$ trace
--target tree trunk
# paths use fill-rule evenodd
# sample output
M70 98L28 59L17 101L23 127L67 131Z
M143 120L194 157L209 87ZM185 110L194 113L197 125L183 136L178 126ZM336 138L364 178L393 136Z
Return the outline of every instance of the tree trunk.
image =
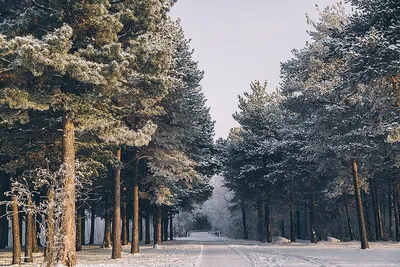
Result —
M352 225L349 212L347 198L347 194L345 193L343 193L345 209L346 214L347 222L348 227L349 235L351 241L355 239Z
M33 216L32 219L32 244L33 248L32 249L33 253L38 253L39 251L39 242L40 242L38 238L38 231L39 227L37 227L36 218L36 216Z
M358 172L357 163L355 159L351 159L353 175L354 185L355 194L357 205L357 210L359 226L360 235L361 243L361 249L365 249L369 248L369 244L368 243L366 230L364 216L360 191L359 176Z
M171 212L169 216L171 217L169 217L170 223L169 222L170 229L169 231L170 241L174 240L173 239L173 218L172 209Z
M268 243L272 243L271 223L270 210L269 205L268 202L265 206L266 228L266 240Z
M139 215L139 241L143 241L143 223L142 216Z
M140 154L136 153L135 160L135 170L134 174L133 191L133 211L132 232L132 238L131 249L131 253L139 253L139 168L140 162L139 155Z
M379 240L383 240L383 227L382 223L381 212L378 194L376 182L374 179L371 179L370 182L370 190L372 195L374 207L375 228L376 239Z
M33 242L32 242L34 237L32 236L33 232L32 225L33 227L33 214L31 208L32 210L32 200L30 196L28 196L28 205L26 213L26 220L25 227L26 225L25 238L25 262L32 263L33 263Z
M281 236L284 237L286 236L285 229L285 224L283 218L281 221Z
M59 262L64 265L72 266L76 265L76 252L75 243L76 239L75 226L75 150L74 127L74 122L66 114L63 118L63 127L62 150L62 161L64 169L63 188L64 197L62 203L62 214L61 223L62 245L56 258L58 263Z
M393 187L393 205L395 221L395 237L396 241L400 241L400 235L399 222L399 218L398 199L398 195L399 197L398 190L398 178L396 177L394 178Z
M156 214L155 231L155 236L154 245L161 245L162 241L161 237L162 233L161 229L162 227L161 221L162 219L162 207L158 205L156 207Z
M257 207L258 209L258 229L259 241L264 242L266 242L265 216L265 206L263 201L261 199L258 203Z
M303 234L304 234L303 238L306 239L308 238L308 223L307 216L308 218L307 206L308 204L306 200L304 203L304 217L303 230Z
M107 194L105 196L105 220L104 237L103 242L101 247L103 248L107 248L111 247L111 207L110 207Z
M128 230L127 213L127 206L126 201L124 201L122 207L123 207L122 210L122 232L121 237L122 241L122 245L127 245L128 243Z
M291 242L296 242L296 235L295 222L295 218L294 201L294 194L292 191L290 194L290 219L291 225L290 238Z
M164 214L163 227L163 241L168 241L168 225L169 221L168 214L168 209L166 206Z
M317 243L316 228L315 209L315 178L316 177L312 176L311 181L310 208L310 227L311 243Z
M301 239L302 237L301 228L302 230L301 225L301 216L300 211L297 210L296 213L296 229L297 239Z
M91 208L91 222L90 237L89 244L94 244L94 240L95 226L95 214L96 210L94 202Z
M79 207L80 203L77 203L77 216L76 233L76 251L82 251L82 218L81 207Z
M120 205L121 195L120 184L120 173L121 169L118 165L115 169L114 180L114 197L113 222L112 227L113 232L112 239L113 237L112 248L112 259L116 259L121 258L122 248L120 235L121 231L121 222ZM116 154L116 157L119 162L117 163L120 164L121 158L121 148L119 148Z
M243 239L247 240L248 238L248 232L246 216L246 209L245 204L242 200L241 204L242 214L243 231Z
M18 209L17 198L16 196L12 196L12 223L13 243L13 257L12 264L20 264L21 262L21 246L20 239L19 218L18 214L19 210Z
M46 225L47 229L46 234L46 240L45 259L45 263L46 261L48 267L50 267L54 266L54 237L55 233L54 229L55 225L55 217L54 219L55 213L55 202L54 197L55 194L53 189L49 189L47 195L48 193L48 199L47 220Z
M86 244L86 239L85 235L86 231L86 220L85 207L84 205L81 209L81 226L82 230L81 239L81 244L82 246Z
M9 224L7 216L7 206L5 205L1 205L0 208L1 211L0 216L0 226L1 232L0 236L1 240L0 249L3 249L7 247L8 245L8 234Z
M148 206L147 209L145 211L145 244L149 244L151 243L150 232L150 210Z

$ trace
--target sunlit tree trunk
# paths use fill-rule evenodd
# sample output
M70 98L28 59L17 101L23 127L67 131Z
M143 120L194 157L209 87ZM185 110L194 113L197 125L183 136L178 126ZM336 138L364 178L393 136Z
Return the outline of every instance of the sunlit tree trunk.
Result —
M113 218L113 222L112 226L113 230L112 240L113 238L112 247L112 259L116 259L121 258L122 248L120 235L121 229L121 222L120 203L121 199L120 178L121 167L117 166L115 169L114 178L114 199ZM116 153L116 157L119 162L121 161L121 148L119 148Z
M156 207L156 212L155 229L155 237L154 244L157 245L161 245L162 241L161 234L162 236L162 232L161 230L162 226L161 222L162 218L162 207L158 205Z
M140 174L139 170L140 164L139 153L137 152L135 156L135 170L134 174L133 191L133 209L132 234L131 253L139 253L139 200L139 174Z
M357 163L355 159L351 159L352 166L355 196L357 204L357 210L359 226L360 235L361 243L361 249L365 249L369 248L369 244L368 243L366 230L364 216L360 191L358 168Z
M19 218L18 214L19 210L18 209L17 198L16 196L12 196L12 224L13 244L13 257L12 264L20 264L21 262L21 246L20 239Z
M56 258L56 261L64 265L71 266L76 265L76 250L75 243L76 239L75 224L75 151L74 123L68 115L64 115L63 118L62 161L64 168L64 177L63 192L64 196L62 206L61 230L63 247L61 246Z

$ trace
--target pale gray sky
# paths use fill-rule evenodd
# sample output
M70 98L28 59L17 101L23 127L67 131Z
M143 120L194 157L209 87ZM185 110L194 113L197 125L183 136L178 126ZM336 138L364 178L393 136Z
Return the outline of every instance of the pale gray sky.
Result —
M205 76L202 82L203 90L208 101L207 105L211 107L211 114L216 123L215 130L217 138L227 136L231 128L237 125L231 115L237 110L238 100L237 96L248 90L250 82L254 80L267 80L271 91L279 86L280 63L290 59L292 48L302 48L308 38L306 30L312 29L307 25L305 14L309 14L312 19L318 19L318 13L315 7L315 3L321 8L341 1L338 0L186 0L179 0L177 4L172 8L171 17L175 19L180 18L187 38L192 39L191 47L195 50L194 59L198 61L201 69L205 71Z

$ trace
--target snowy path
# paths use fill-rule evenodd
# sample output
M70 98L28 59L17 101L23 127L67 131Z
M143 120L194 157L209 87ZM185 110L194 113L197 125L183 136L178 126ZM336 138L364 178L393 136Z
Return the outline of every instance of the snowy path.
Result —
M268 244L255 241L237 240L216 237L207 233L192 233L191 237L186 237L165 243L156 250L150 245L141 245L140 253L136 255L130 254L130 246L124 246L121 260L111 260L111 249L101 249L97 246L84 246L83 251L77 253L79 267L99 267L118 266L147 267L222 267L226 266L233 267L298 267L348 267L360 266L373 267L389 267L400 266L400 243L388 242L370 242L370 250L361 250L358 242L335 243L323 242L316 244L305 243L281 244ZM0 266L11 264L11 249L0 250ZM35 254L35 266L39 266L43 259L40 254Z

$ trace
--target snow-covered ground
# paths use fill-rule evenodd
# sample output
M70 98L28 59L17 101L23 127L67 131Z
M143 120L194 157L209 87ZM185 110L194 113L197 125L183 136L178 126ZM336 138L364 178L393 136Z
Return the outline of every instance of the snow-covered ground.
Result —
M234 267L261 266L359 266L400 266L400 243L384 242L376 242L370 243L370 249L361 251L359 242L349 242L345 243L335 242L322 242L315 244L303 241L291 244L284 244L280 241L275 244L266 244L255 241L235 240L211 235L207 233L192 233L189 237L181 238L171 242L167 242L156 249L149 245L142 246L139 254L135 255L129 254L130 246L124 246L122 258L117 260L110 260L111 249L101 249L97 246L85 246L83 251L78 253L79 267L93 266L100 267L112 266L157 267L173 266L182 267L211 267L216 266L221 267L225 266ZM0 260L4 264L12 259L5 260L11 256L10 252L1 251ZM36 260L40 260L37 254Z

